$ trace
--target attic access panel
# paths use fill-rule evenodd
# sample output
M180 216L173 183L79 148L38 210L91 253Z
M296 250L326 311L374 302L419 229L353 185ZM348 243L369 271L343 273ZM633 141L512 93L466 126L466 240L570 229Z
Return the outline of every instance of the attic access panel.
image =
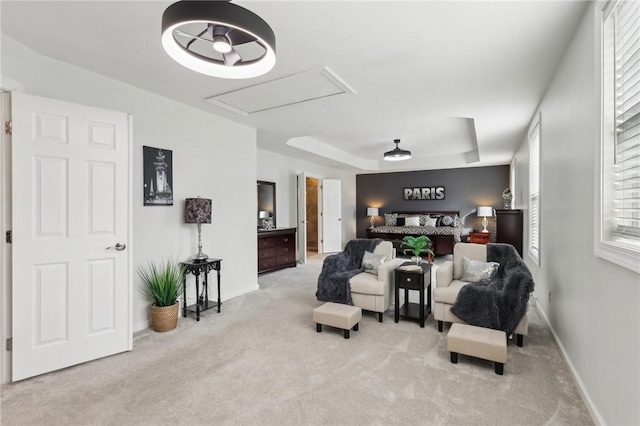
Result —
M290 105L347 93L355 94L355 91L330 70L325 67L284 77L211 97L204 99L209 103L244 116Z

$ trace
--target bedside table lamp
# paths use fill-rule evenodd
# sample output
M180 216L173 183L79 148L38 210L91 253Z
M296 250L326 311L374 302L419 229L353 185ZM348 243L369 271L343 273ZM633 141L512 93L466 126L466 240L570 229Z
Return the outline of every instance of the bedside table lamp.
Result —
M489 232L487 228L488 223L487 216L493 216L493 211L492 207L484 206L482 206L477 208L477 216L479 216L483 217L482 223L483 227L483 229L481 232L485 233Z
M185 205L185 223L196 223L198 231L198 254L191 259L197 262L208 260L208 256L202 252L201 231L201 223L211 223L212 199L196 198L187 198Z
M370 222L370 229L374 229L375 217L379 215L379 208L369 207L367 209L367 216L369 216L371 217Z

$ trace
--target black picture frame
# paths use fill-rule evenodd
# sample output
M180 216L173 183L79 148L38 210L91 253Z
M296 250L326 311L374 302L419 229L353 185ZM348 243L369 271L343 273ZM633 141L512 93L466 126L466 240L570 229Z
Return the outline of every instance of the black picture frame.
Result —
M144 206L173 206L173 192L172 151L166 149L153 147L143 146L143 176Z

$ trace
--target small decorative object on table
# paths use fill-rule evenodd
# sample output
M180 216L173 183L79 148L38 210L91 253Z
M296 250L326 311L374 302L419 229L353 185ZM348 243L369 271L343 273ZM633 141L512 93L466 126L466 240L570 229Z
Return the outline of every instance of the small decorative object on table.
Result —
M409 236L405 236L402 241L402 246L408 246L403 251L404 255L405 254L410 251L413 255L411 259L413 261L417 264L422 262L422 258L419 256L423 253L426 253L428 257L428 263L431 263L431 258L434 253L430 246L430 239L426 236L423 235L418 237Z
M512 204L513 196L511 191L510 188L507 188L503 191L502 196L504 204L504 208L505 210L509 210L512 208Z
M184 268L175 262L171 261L167 261L165 265L159 265L149 260L147 267L140 267L138 271L140 277L142 281L142 290L145 295L152 303L151 307L152 315L152 328L158 332L170 331L176 328L179 308L178 299L183 290L182 281L183 280Z

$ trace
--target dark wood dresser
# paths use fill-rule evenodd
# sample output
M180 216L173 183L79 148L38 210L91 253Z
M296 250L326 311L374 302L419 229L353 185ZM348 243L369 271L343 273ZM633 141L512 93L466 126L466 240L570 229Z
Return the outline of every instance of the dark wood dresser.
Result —
M279 229L259 231L257 240L258 248L258 274L296 266L296 250L295 246L296 234L296 228L285 228Z
M507 243L513 245L522 257L523 241L523 211L518 209L513 209L511 210L496 210L496 242L503 243Z

